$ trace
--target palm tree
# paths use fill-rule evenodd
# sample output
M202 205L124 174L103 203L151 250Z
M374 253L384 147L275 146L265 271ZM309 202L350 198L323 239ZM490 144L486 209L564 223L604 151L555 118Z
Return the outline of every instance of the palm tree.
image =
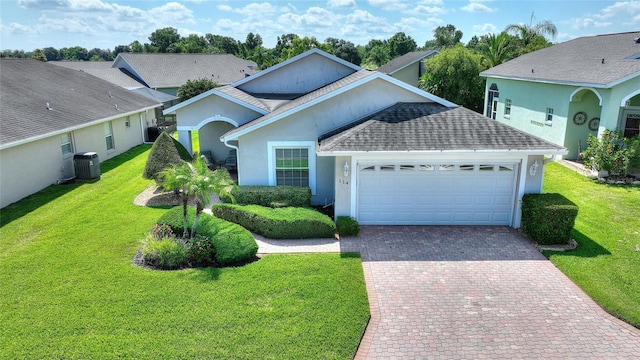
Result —
M503 32L498 35L492 34L488 34L482 37L478 43L477 48L484 58L485 65L489 67L493 67L514 58L516 54L516 48L510 37L506 32Z
M525 47L537 36L544 36L545 34L550 35L553 39L557 34L557 29L555 25L549 21L545 20L539 23L534 25L532 24L534 16L532 13L530 24L529 25L523 24L511 24L506 27L504 31L508 33L512 33L517 36L519 36L522 42L523 47Z
M182 164L178 165L173 165L169 168L161 172L161 185L168 190L176 190L181 192L183 207L183 238L194 237L200 216L205 207L209 205L211 201L211 193L215 193L222 197L229 197L234 203L235 201L231 193L236 186L230 176L228 172L224 169L213 171L209 170L203 158L197 156L192 163L183 160ZM187 219L187 208L189 200L193 196L196 200L196 217L189 234Z

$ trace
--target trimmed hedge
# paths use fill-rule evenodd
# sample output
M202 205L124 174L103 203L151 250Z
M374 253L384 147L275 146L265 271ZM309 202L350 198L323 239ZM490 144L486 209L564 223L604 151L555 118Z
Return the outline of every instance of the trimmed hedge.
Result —
M258 250L258 246L252 234L246 229L236 224L220 219L213 217L206 213L202 213L196 229L196 234L205 236L211 240L215 248L215 253L216 261L219 265L226 266L251 261L255 256ZM180 235L183 231L182 206L175 206L158 219L157 223L169 225L172 229L174 233ZM191 227L195 219L195 208L188 206L188 226Z
M522 201L522 231L538 244L548 245L555 244L568 244L571 238L571 231L574 225L578 212L578 206L560 194L554 193L546 194L524 194Z
M338 216L336 222L338 233L342 236L357 236L360 230L358 222L354 219L348 216Z
M311 195L311 189L307 187L289 186L241 186L232 192L237 204L242 205L257 205L274 208L279 207L310 207ZM224 199L225 202L230 202L229 199Z
M274 239L326 238L334 237L337 231L336 226L329 217L311 208L290 207L282 208L273 208L256 205L249 205L215 204L212 208L212 212L215 216L240 225L252 231L269 238Z
M168 134L163 131L154 142L148 157L143 174L143 178L158 180L158 174L172 165L178 165L182 164L182 160L190 162L192 161L192 157L183 145Z

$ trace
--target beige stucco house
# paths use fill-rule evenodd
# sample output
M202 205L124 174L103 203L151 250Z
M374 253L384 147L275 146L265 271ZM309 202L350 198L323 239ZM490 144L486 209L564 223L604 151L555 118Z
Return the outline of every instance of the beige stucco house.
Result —
M78 152L96 152L101 162L145 142L146 130L153 120L154 109L162 104L88 74L34 60L16 59L2 59L0 66L0 207L4 207L44 188L75 176L73 157Z
M380 72L365 70L316 48L230 85L211 90L166 110L177 115L179 139L187 148L191 148L191 131L198 130L201 150L210 150L216 158L223 159L230 150L237 150L239 185L294 185L311 187L313 204L327 205L333 204L336 216L345 215L355 218L362 224L433 224L520 225L520 200L525 193L541 192L544 164L543 155L566 154L566 149L490 119Z

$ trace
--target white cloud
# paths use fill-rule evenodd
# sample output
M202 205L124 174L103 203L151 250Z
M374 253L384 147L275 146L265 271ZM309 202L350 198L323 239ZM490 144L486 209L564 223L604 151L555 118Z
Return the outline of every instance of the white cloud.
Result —
M466 5L460 8L461 10L472 13L479 12L489 13L494 12L497 10L492 8L488 6L482 3L486 1L478 0L470 0L469 4Z
M8 25L0 24L0 32L5 33L13 35L26 34L35 34L36 32L33 28L17 23L11 23Z
M327 6L332 9L337 8L353 8L357 5L356 4L355 0L328 0L327 2Z
M409 4L402 0L368 0L369 4L374 7L379 7L386 11L401 11L405 10L409 8Z
M446 13L447 12L444 8L436 6L431 6L419 5L414 8L406 11L404 12L406 13L416 15L441 15Z
M609 19L618 15L623 14L636 15L640 15L640 1L624 1L622 2L617 2L607 7L602 10L597 14L593 15L594 17L602 20L605 19Z
M594 19L586 17L587 18L573 18L565 22L575 29L598 28L611 26L612 24L611 22L594 20Z
M499 33L500 31L497 26L491 23L484 23L486 24L473 25L473 34L476 35L485 35L489 33Z

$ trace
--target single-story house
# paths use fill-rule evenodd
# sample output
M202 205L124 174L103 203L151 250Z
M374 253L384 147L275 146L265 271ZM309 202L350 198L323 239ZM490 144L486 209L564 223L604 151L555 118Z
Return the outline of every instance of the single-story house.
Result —
M417 87L419 78L426 72L424 61L427 58L439 53L437 50L426 50L424 51L420 51L410 52L394 59L376 69L378 71Z
M487 79L485 93L485 115L544 139L565 147L569 150L567 159L576 159L580 151L586 148L588 134L600 135L605 129L622 131L627 137L640 134L640 31L578 38L527 54L487 70L479 74Z
M184 54L162 53L119 53L111 67L120 69L126 72L135 79L149 88L175 96L178 88L189 80L207 78L220 85L228 85L256 73L256 62L242 59L230 54Z
M380 72L366 70L317 49L313 49L230 85L213 89L166 110L177 115L179 138L187 149L191 149L191 131L198 130L200 149L211 151L217 159L223 159L231 149L237 151L237 172L239 185L294 185L311 187L313 204L334 206L335 215L351 216L363 224L435 224L520 225L520 200L525 193L541 192L544 166L543 155L566 155L566 149L461 107Z
M84 152L96 152L101 162L145 142L146 128L151 125L154 109L162 104L86 73L34 60L22 59L1 59L0 67L0 207L4 207L61 180L73 177L75 173L73 160L74 154Z

